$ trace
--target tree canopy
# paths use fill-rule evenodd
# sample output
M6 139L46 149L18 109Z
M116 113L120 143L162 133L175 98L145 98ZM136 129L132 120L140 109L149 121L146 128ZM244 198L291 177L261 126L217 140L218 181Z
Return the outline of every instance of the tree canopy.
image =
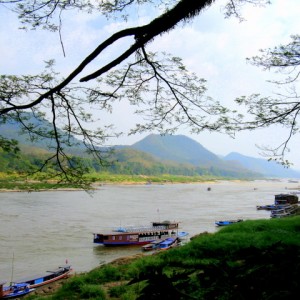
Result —
M300 129L297 121L299 117L300 107L299 96L297 90L297 85L300 72L299 68L300 62L300 35L292 35L289 43L277 46L272 49L261 49L261 55L247 59L255 66L261 67L265 70L273 70L278 73L280 73L283 78L279 80L273 80L270 82L279 86L279 92L274 96L262 96L258 94L253 94L249 96L244 96L235 100L238 104L246 106L249 114L252 118L245 121L243 116L240 120L240 129L254 130L258 128L268 127L275 124L279 124L288 129L289 133L282 143L275 147L262 149L273 159L285 165L290 165L289 161L285 159L285 154L289 149L288 144L291 139ZM283 93L280 89L284 88Z
M91 131L86 125L96 117L89 112L94 109L111 113L115 101L126 101L135 108L135 112L144 117L144 122L133 127L128 134L156 130L162 133L173 133L182 125L189 126L192 132L198 133L204 130L218 131L233 134L236 130L249 129L280 123L291 128L291 136L297 131L296 121L297 111L295 104L292 116L290 103L283 102L281 106L276 100L255 95L237 98L237 103L246 105L250 114L254 116L253 120L244 121L243 116L236 111L232 111L207 95L206 80L187 70L181 59L165 53L153 53L148 50L148 45L159 36L177 28L178 24L184 24L191 21L217 1L206 0L104 0L100 1L80 0L76 1L54 0L43 1L15 0L0 0L1 9L10 9L17 14L24 29L42 29L60 32L63 14L72 9L106 16L108 21L115 16L130 21L132 9L136 7L150 6L156 9L157 16L147 24L134 27L128 27L116 32L106 39L99 42L98 46L65 77L61 77L55 70L55 60L46 61L45 69L38 74L17 76L3 74L0 78L0 125L9 122L18 122L31 139L50 139L49 148L54 152L40 169L50 163L58 166L58 175L68 180L80 179L85 170L73 167L67 149L73 146L74 141L73 137L80 137L89 152L104 163L105 153L98 147L104 145L109 137L118 135L111 124ZM270 52L264 52L262 57L253 58L252 62L257 65L269 68L275 67L296 68L295 60L297 58L291 48L287 52L282 45L281 55ZM119 41L126 38L131 38L131 43L128 47L120 48L118 56L88 74L83 75L83 71L106 50ZM226 17L234 16L242 20L241 9L244 5L264 5L270 2L266 0L228 0L223 9ZM1 137L0 146L10 151L14 145L14 141ZM50 116L51 127L41 127L37 121ZM262 113L267 107L270 111L268 118ZM288 140L287 139L280 154L282 159ZM61 38L62 50L65 41ZM298 52L295 44L294 51Z

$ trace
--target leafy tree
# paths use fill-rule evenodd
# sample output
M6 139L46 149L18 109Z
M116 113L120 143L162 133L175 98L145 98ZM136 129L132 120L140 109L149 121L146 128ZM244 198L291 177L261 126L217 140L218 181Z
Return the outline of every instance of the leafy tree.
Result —
M96 12L109 18L118 16L127 20L131 17L130 10L135 7L148 6L160 13L163 6L163 13L145 25L126 28L115 33L101 43L64 79L54 69L54 60L48 61L44 70L40 74L19 76L9 75L0 75L0 123L11 122L18 122L31 139L41 138L50 140L49 148L54 152L40 169L41 170L49 164L57 165L57 175L64 179L81 182L82 176L86 170L78 165L74 166L72 158L68 156L68 149L74 146L74 136L81 137L88 152L104 163L106 153L99 150L109 137L119 135L113 129L112 125L93 130L88 130L85 124L94 120L94 116L86 112L86 107L111 113L113 104L117 101L127 101L136 108L136 112L144 117L145 122L131 129L130 134L156 129L162 133L172 133L181 125L189 126L194 133L204 130L221 131L232 133L235 128L226 115L230 110L206 95L205 79L200 78L186 69L181 59L165 53L152 53L146 48L156 37L176 29L176 25L190 21L216 1L210 0L105 0L98 1L84 0L68 1L64 0L0 0L1 8L9 8L17 13L24 28L33 29L42 28L60 33L62 16L66 11L77 10L84 12ZM115 43L129 37L133 38L131 45L124 49L120 49L119 56L83 78L82 72L87 66ZM242 19L240 12L242 6L249 3L256 5L268 4L269 0L229 0L224 7L225 17L234 16ZM31 119L41 120L51 113L51 128L39 126ZM2 137L0 146L8 141ZM61 42L63 49L63 38Z
M290 42L285 45L280 45L271 49L265 49L260 51L261 55L248 59L250 63L256 66L261 67L265 70L273 70L281 76L283 76L283 79L269 81L278 87L279 91L275 96L268 96L264 97L259 94L255 94L238 98L236 102L247 107L248 113L247 120L241 114L237 119L239 124L237 127L241 130L252 130L278 124L289 129L289 135L275 148L262 148L268 156L284 165L290 165L289 161L285 159L285 155L289 150L288 146L289 142L294 135L299 132L300 127L298 122L300 110L300 97L297 90L297 85L300 73L300 35L293 35ZM282 88L284 88L284 92L281 92ZM252 119L248 117L252 115Z

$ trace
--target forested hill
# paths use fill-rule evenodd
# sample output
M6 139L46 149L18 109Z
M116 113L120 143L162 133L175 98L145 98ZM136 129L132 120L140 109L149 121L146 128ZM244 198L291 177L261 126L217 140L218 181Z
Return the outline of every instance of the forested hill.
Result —
M225 170L247 170L265 177L292 178L300 178L300 172L289 168L284 168L281 164L261 158L256 158L245 156L241 154L233 152L224 157L223 159L206 149L200 144L192 139L182 135L169 135L163 136L151 134L142 140L132 145L131 148L145 152L163 160L174 161L181 163L188 163L197 166L201 165L202 166L216 167Z
M132 145L131 148L145 152L163 160L174 161L180 163L189 163L196 166L208 166L213 165L222 164L222 160L216 155L204 148L203 146L192 139L187 137L183 135L169 135L163 136L152 134L142 140Z
M237 178L279 177L300 178L300 173L294 170L286 169L280 166L262 159L250 158L237 153L228 155L224 159L211 152L193 139L183 135L162 135L151 134L140 141L130 146L115 146L115 154L110 158L114 163L106 169L100 166L84 152L82 143L74 138L78 147L71 147L70 154L84 158L88 166L91 170L102 171L107 171L115 173L146 175L173 174L174 175L210 175ZM2 126L1 135L6 137L13 138L18 140L23 151L21 158L16 158L9 154L0 151L0 166L2 171L26 170L33 165L41 165L49 150L47 150L48 143L44 141L35 141L32 143L21 134L19 128L14 124L7 124ZM48 127L47 120L42 126Z

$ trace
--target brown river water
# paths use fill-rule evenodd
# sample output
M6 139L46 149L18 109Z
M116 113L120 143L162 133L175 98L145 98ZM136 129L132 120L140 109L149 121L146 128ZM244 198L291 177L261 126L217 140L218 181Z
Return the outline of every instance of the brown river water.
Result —
M104 185L92 194L81 191L13 192L6 192L0 193L0 281L16 281L21 278L42 274L47 270L54 269L68 261L77 273L88 271L100 265L121 257L141 253L141 248L137 246L112 248L102 246L93 243L93 232L99 232L116 227L130 225L147 225L154 221L180 221L181 231L187 231L192 236L205 231L212 232L216 231L215 221L220 220L241 218L245 220L252 219L270 219L270 213L266 211L256 210L256 205L273 204L275 194L291 192L299 185L283 180L275 181L226 182L194 184L138 185Z

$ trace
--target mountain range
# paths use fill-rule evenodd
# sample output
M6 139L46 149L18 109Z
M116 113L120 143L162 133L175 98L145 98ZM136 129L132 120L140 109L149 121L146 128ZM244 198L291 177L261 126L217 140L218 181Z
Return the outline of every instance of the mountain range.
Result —
M219 156L210 151L194 140L184 135L165 135L151 134L138 142L128 146L122 145L117 145L112 148L116 149L114 160L120 163L128 163L127 169L137 165L138 164L142 165L144 169L150 166L153 169L175 170L180 174L180 168L183 170L185 175L189 168L189 174L209 174L239 178L253 178L266 177L289 178L300 178L300 172L289 168L285 168L277 163L260 158L249 157L235 152L230 153L224 157ZM16 124L6 124L1 126L1 131L0 135L18 140L21 146L23 145L27 150L31 147L35 149L49 150L45 141L36 141L33 143L26 139L24 135L20 134L20 130ZM86 157L81 141L76 140L77 147L72 147L72 154ZM45 120L45 126L49 126ZM162 165L168 167L162 169Z
M160 159L170 161L175 161L179 163L188 163L195 166L199 165L209 167L214 167L235 169L237 170L246 169L257 174L260 174L264 177L291 178L300 178L300 172L290 168L286 168L276 162L267 160L262 158L256 158L247 156L234 152L232 152L222 158L206 149L199 143L190 138L183 135L169 135L163 136L152 134L129 147L145 152Z

